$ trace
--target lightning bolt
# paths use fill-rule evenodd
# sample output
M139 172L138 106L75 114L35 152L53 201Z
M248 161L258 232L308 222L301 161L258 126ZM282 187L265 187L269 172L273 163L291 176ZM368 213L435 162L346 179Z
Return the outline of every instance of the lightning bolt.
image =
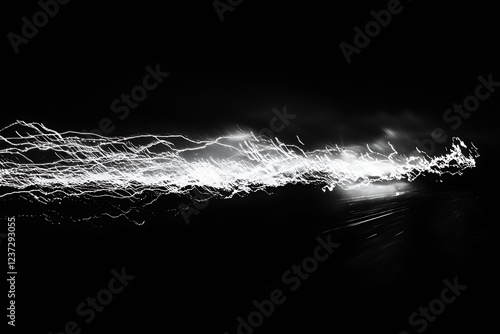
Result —
M237 195L243 195L258 191L264 191L289 184L304 184L316 186L325 191L339 187L343 189L351 189L370 184L396 180L414 181L418 176L426 174L461 174L464 169L475 167L476 159L479 155L473 144L469 147L457 137L453 138L452 145L446 154L431 157L419 150L417 156L408 156L398 153L389 142L392 151L389 155L373 151L367 144L364 150L353 150L330 145L314 150L306 150L298 137L298 142L301 146L283 143L276 138L270 139L257 137L251 132L243 132L233 135L221 136L212 140L194 140L182 135L139 135L124 137L105 137L95 134L70 131L60 133L41 124L17 121L0 130L0 199L12 196L21 196L44 204L58 202L65 199L103 199L126 200L138 206L146 206L154 202L162 195L187 195L194 188L201 189L210 197L227 199ZM115 208L118 214L102 213L109 216L126 215L132 209L118 204Z

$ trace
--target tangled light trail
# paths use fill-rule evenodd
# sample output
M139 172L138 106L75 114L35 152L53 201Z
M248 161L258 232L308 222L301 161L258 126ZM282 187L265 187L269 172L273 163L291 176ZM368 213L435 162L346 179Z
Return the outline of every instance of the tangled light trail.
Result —
M364 150L355 150L331 146L307 151L298 137L298 145L285 144L276 139L257 138L252 132L219 137L213 140L193 140L181 135L140 135L125 137L105 137L90 133L72 132L59 132L46 128L43 124L18 121L0 130L0 194L0 198L15 195L27 195L42 203L57 201L67 197L92 198L138 199L146 193L155 194L153 201L163 194L188 194L194 187L201 189L211 197L226 198L290 184L307 184L317 186L324 191L338 187L349 189L377 182L397 180L412 181L422 174L460 174L464 169L475 167L475 158L479 156L473 144L469 147L457 138L453 138L452 147L443 155L430 157L420 150L418 156L408 156L397 153L391 144L392 151L389 155L372 151L368 144Z

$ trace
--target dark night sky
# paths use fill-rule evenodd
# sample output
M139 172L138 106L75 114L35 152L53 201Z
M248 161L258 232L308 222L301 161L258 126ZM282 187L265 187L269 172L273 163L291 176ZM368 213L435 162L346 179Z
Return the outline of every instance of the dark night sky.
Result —
M320 3L297 3L245 1L232 12L226 12L224 23L220 21L210 1L193 4L179 1L160 4L152 1L122 3L118 6L70 2L26 45L21 45L19 54L15 55L5 37L6 88L2 92L2 99L9 110L4 115L4 123L17 119L42 122L50 127L78 130L96 128L101 118L110 116L117 125L116 134L147 131L222 131L234 124L259 128L267 125L271 108L286 105L303 120L295 131L331 134L335 141L338 135L350 136L348 132L334 129L339 124L344 124L358 136L368 131L376 134L382 124L374 124L371 130L356 131L359 118L368 119L378 112L398 115L407 110L429 123L428 127L440 125L442 112L472 92L478 75L494 72L499 51L497 40L499 29L491 8L458 3L416 1L403 3L403 11L393 17L389 25L347 64L338 44L343 41L353 44L354 26L362 26L371 19L370 10L384 8L388 2L344 3L326 7ZM146 66L158 64L172 75L156 89L122 122L110 110L111 102L142 81ZM19 32L22 16L35 12L37 5L33 3L9 9L7 18L2 20L7 31ZM485 115L492 105L488 100L478 113ZM479 124L481 116L474 116L467 126Z
M342 41L353 44L354 26L362 27L372 19L369 11L385 9L388 1L301 2L245 0L221 22L210 1L137 1L108 3L72 0L15 55L7 37L8 32L20 33L23 16L31 17L39 9L36 0L5 3L0 15L3 35L1 128L17 120L40 122L58 131L93 129L106 117L117 127L110 135L127 135L139 133L184 133L196 137L211 137L233 131L237 126L257 130L268 127L273 108L284 108L297 116L280 136L293 140L296 135L312 146L332 143L363 144L392 139L403 148L413 147L414 140L427 138L433 128L442 127L447 135L474 142L482 154L477 167L462 178L450 178L450 188L465 186L481 194L481 226L488 224L485 212L496 208L496 199L487 195L495 189L497 119L498 91L485 101L456 131L442 120L444 111L473 93L480 75L500 80L500 26L495 2L402 1L403 10L348 64L339 46ZM316 230L333 223L336 208L323 215L321 210L329 206L322 192L289 188L272 198L259 194L232 202L214 202L189 229L156 222L142 228L110 224L92 231L79 227L34 225L25 228L26 239L41 252L33 259L27 244L20 255L32 275L41 275L39 283L48 290L39 289L25 278L24 291L34 291L33 300L50 300L36 317L42 331L60 330L65 321L74 317L74 306L81 298L97 291L111 266L127 265L138 273L137 284L85 333L133 329L148 332L161 325L191 326L199 332L235 333L232 318L222 312L246 312L251 296L276 276L258 276L268 269L278 276L280 268L307 253L310 237ZM488 274L498 250L490 239L471 253L461 248L460 237L475 239L464 226L479 217L474 208L458 223L443 223L432 214L447 210L437 194L419 202L411 224L422 225L423 238L413 242L416 266L405 272L406 264L396 266L411 283L400 282L386 291L358 289L356 283L366 283L372 273L357 268L347 249L335 264L350 272L338 278L335 269L312 285L267 326L254 333L279 332L295 329L294 323L285 319L300 319L301 330L313 333L333 322L327 332L352 333L335 326L337 320L347 327L395 333L404 326L409 310L418 306L420 291L432 298L442 279L432 270L448 270L430 249L425 252L436 262L428 264L418 256L427 243L446 247L424 233L441 229L456 231L454 250L466 253L464 260L450 250L464 267L478 258L479 276L470 280L477 284L452 315L432 329L443 334L446 328L461 328L456 319L465 319L469 330L482 321L481 314L491 315L498 311L480 304L490 292ZM143 81L146 66L156 67L171 74L122 121L111 110L111 102ZM308 295L328 295L327 305L338 293L341 303L335 311L314 305L307 314ZM178 313L153 305L154 296L164 304L186 311ZM399 316L384 318L381 306L388 307ZM412 295L399 304L388 305L401 299L400 288ZM391 272L391 268L375 265L374 272ZM416 291L408 285L427 281ZM50 321L46 315L53 311L59 318ZM53 265L49 271L42 260L49 259ZM369 253L389 255L381 248ZM437 276L437 286L425 285ZM497 227L488 227L490 238ZM252 265L264 271L251 272ZM262 286L253 280L260 277Z

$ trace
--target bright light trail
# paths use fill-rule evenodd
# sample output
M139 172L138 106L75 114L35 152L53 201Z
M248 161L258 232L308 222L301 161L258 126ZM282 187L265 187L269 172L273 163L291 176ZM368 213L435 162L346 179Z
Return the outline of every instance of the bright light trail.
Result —
M59 132L46 128L43 124L18 121L0 130L0 198L17 194L28 195L41 202L52 202L66 197L135 198L147 191L159 196L165 194L187 194L195 187L201 189L211 197L226 198L290 184L305 184L317 186L324 191L339 187L349 189L380 182L398 180L414 181L419 175L432 174L461 174L464 169L475 167L475 158L479 156L473 144L469 147L458 138L453 138L452 147L443 155L431 157L420 151L418 156L407 156L399 153L389 144L393 151L389 155L373 151L367 144L364 150L353 150L332 146L306 151L299 137L297 145L284 144L276 138L272 140L255 137L252 132L225 136L210 140L193 140L183 135L140 135L125 137L105 137L90 133L72 132Z

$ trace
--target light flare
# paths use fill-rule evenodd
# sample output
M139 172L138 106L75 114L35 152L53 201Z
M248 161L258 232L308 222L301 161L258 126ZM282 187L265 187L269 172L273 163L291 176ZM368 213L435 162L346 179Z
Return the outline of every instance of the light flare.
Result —
M124 137L105 137L95 134L69 131L60 133L46 127L42 124L18 121L0 130L0 192L0 198L18 194L28 195L40 202L46 203L68 197L86 197L128 199L139 198L144 192L152 192L158 196L169 194L186 195L194 188L202 189L209 197L226 198L293 184L302 184L318 186L324 191L339 187L349 189L380 182L405 180L410 182L424 174L461 174L464 169L475 167L475 158L479 156L473 144L469 147L457 137L453 138L451 147L446 154L432 157L417 149L418 156L408 156L397 152L389 142L392 151L389 155L377 152L366 145L366 149L349 149L328 145L323 148L308 151L295 144L285 144L277 139L257 138L252 132L223 136L210 140L194 140L182 135L139 135ZM297 142L304 146L299 137Z

